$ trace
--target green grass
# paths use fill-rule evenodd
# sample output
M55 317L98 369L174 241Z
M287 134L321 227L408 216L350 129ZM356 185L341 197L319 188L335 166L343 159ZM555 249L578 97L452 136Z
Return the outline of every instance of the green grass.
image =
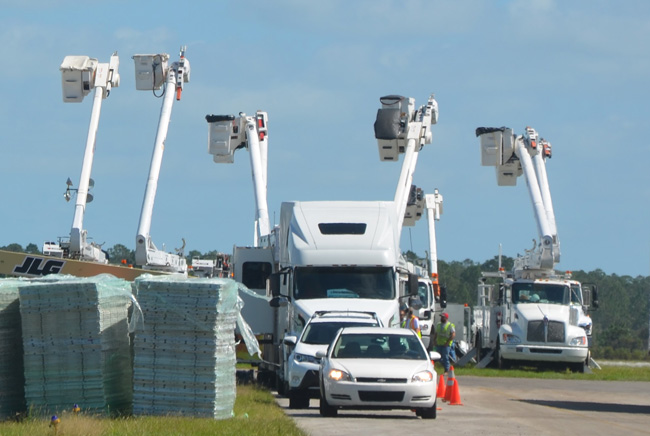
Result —
M471 376L494 377L530 378L553 379L595 380L608 381L650 381L650 368L644 367L601 365L601 369L593 368L591 374L573 373L567 369L524 367L515 367L506 370L502 370L490 368L478 369L468 365L462 368L455 368L454 372L456 376L461 376L466 375ZM436 363L436 369L440 374L442 370Z
M30 436L34 435L77 436L150 436L213 435L290 436L306 436L276 403L272 394L267 390L249 385L238 385L233 418L224 420L168 416L164 417L147 416L112 419L81 414L77 416L65 412L60 416L61 422L56 429L49 427L49 417L30 417L21 422L0 422L0 436ZM477 369L472 366L454 369L455 376L509 377L530 378L590 380L627 381L650 381L650 367L617 366L603 365L601 370L594 369L592 374L580 374L558 369L539 369L531 367L520 367L507 370L487 369ZM436 363L436 368L440 373L442 368Z
M172 417L157 417L149 416L114 419L90 416L82 414L75 416L70 413L60 414L60 423L56 429L49 427L49 418L28 418L21 423L11 422L0 423L0 436L21 436L44 435L69 436L143 436L218 435L285 436L305 436L305 433L298 429L293 420L286 416L269 391L248 385L238 385L237 396L234 408L234 417L226 420L217 420L206 418Z

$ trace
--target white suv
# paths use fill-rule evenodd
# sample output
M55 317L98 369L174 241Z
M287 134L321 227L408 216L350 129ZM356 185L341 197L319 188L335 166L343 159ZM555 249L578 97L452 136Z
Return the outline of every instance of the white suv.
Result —
M309 408L310 397L318 397L319 389L319 369L320 359L314 356L318 350L325 352L340 328L356 326L365 327L372 326L383 327L382 322L374 312L347 311L321 311L315 313L306 324L299 338L295 336L287 336L283 339L285 344L294 346L288 360L286 379L288 383L289 408Z

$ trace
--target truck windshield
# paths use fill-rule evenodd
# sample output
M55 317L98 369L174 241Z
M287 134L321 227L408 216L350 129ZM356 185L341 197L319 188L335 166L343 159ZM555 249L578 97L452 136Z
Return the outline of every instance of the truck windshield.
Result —
M575 284L571 284L571 303L573 304L582 305L583 303L582 298L582 294L580 285Z
M418 295L422 303L423 307L429 307L430 304L429 299L429 292L430 286L428 283L424 282L419 282L418 285Z
M294 299L340 298L356 298L389 300L395 298L395 283L393 270L389 267L300 267L295 269Z
M569 287L565 285L545 283L513 283L512 288L512 297L514 303L541 303L562 304L564 305L569 304Z

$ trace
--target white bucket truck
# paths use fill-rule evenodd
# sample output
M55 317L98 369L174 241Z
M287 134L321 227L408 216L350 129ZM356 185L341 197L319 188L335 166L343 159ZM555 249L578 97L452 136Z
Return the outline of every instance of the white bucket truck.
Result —
M479 368L494 360L500 369L516 362L538 365L546 363L562 364L578 372L584 372L591 360L589 350L592 331L592 321L588 314L590 305L596 308L598 304L596 287L583 285L566 275L557 274L554 268L560 257L560 246L545 165L546 159L551 157L551 144L540 137L534 129L527 127L524 135L514 135L511 128L481 128L475 131L480 140L483 166L496 166L498 185L503 186L514 186L519 175L525 176L537 223L539 242L517 259L512 272L484 273L478 287L478 301L474 313L477 332L475 346Z

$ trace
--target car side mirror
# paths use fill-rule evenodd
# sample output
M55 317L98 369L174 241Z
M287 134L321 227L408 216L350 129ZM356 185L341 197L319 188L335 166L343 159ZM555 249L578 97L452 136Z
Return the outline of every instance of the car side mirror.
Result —
M431 351L429 352L430 358L430 360L435 361L439 361L441 358L441 356L439 352L435 351Z
M285 336L283 340L283 343L288 346L295 346L297 342L297 336L291 335L287 336Z
M321 359L327 356L327 352L322 350L317 350L315 354L315 357Z

